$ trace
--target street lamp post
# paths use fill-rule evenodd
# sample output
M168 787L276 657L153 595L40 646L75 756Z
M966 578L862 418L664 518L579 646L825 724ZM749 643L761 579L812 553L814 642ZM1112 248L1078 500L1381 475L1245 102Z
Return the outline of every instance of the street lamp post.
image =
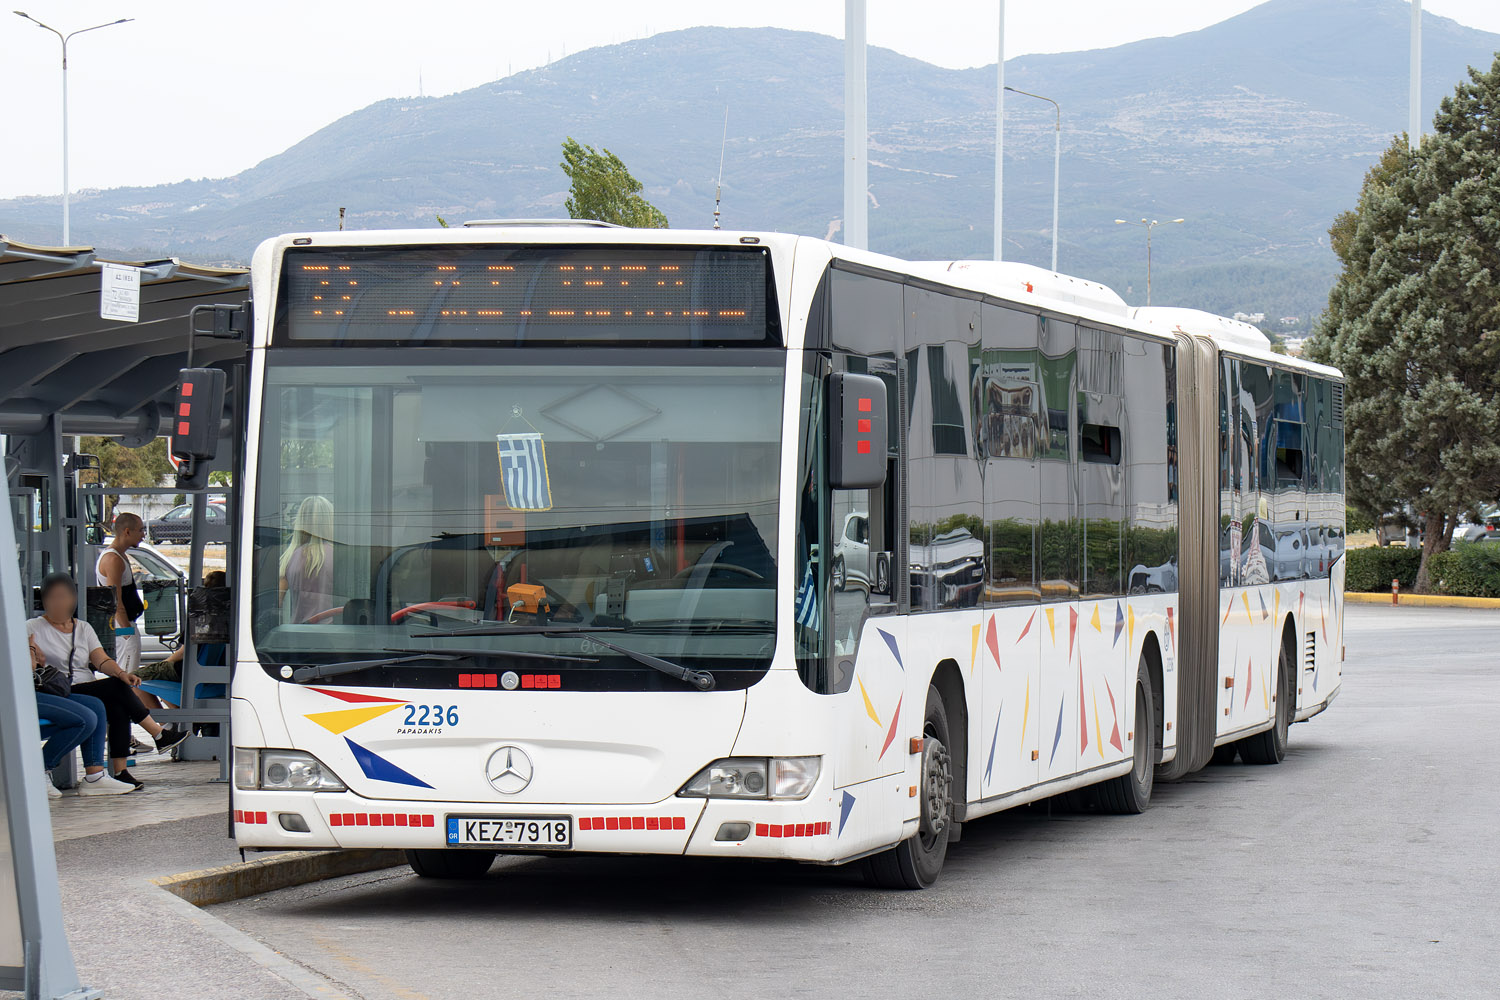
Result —
M1054 161L1053 223L1051 268L1056 273L1058 266L1058 219L1060 160L1060 105L1053 99L1007 86L1004 90L1045 101L1053 104L1056 114Z
M1150 306L1151 300L1151 231L1155 226L1169 224L1180 224L1186 221L1182 218L1163 221L1142 219L1138 222L1121 219L1114 220L1116 224L1126 224L1140 227L1146 229L1147 239L1147 284L1146 305Z
M23 11L15 10L15 14L56 35L61 43L62 65L62 151L63 173L63 225L62 242L64 246L70 245L70 206L68 138L67 45L68 41L76 35L106 27L131 22L134 18L124 18L64 34L57 29L43 23Z

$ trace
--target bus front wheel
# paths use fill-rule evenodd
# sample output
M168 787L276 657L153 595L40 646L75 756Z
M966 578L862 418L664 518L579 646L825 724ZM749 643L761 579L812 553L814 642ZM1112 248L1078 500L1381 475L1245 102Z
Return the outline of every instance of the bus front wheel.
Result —
M406 851L407 860L416 875L423 878L446 879L477 879L486 874L496 857L496 852L483 850L418 849Z
M1131 771L1126 774L1106 781L1097 786L1097 802L1108 811L1119 814L1138 814L1144 812L1149 806L1154 784L1156 722L1147 665L1143 658L1138 670L1135 691L1135 706Z
M918 832L894 847L868 859L866 863L866 878L873 886L893 889L924 889L935 883L945 860L953 819L953 767L949 747L951 743L945 706L936 687L929 685L923 728L923 746L919 793L921 808Z

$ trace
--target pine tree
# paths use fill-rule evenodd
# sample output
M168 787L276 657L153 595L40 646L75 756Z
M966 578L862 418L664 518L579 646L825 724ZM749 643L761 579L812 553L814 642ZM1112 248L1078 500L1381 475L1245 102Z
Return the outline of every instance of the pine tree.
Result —
M1370 516L1409 503L1427 525L1416 591L1430 590L1430 555L1445 548L1460 513L1500 497L1500 57L1486 73L1470 68L1470 79L1442 101L1431 134L1410 154L1402 136L1368 174L1356 209L1338 218L1329 234L1344 266L1308 355L1337 366L1346 374L1347 489L1351 502Z

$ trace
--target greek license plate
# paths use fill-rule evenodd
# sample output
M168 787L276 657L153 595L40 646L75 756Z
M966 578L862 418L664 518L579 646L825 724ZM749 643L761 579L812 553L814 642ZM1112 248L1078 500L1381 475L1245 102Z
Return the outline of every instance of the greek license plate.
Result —
M537 849L572 849L572 817L562 816L483 817L448 816L446 820L447 845L452 846L499 846L514 850Z

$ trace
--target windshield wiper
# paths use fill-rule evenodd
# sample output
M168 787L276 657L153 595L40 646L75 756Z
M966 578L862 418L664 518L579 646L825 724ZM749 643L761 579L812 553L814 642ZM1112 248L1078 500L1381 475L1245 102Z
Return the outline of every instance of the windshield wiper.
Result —
M443 666L458 660L473 658L511 658L590 663L598 663L597 659L553 653L523 651L463 649L457 650L422 650L402 649L390 651L402 654L390 657L299 666L293 671L293 679L299 682L337 676L368 669L424 663L433 666Z
M545 626L511 626L499 625L457 630L447 633L421 633L420 637L448 635L470 636L539 635L546 637L558 637L570 634L586 634L589 640L667 675L683 681L702 691L712 690L717 684L711 673L690 668L665 659L624 647L599 637L597 633L626 631L619 626L565 626L560 628Z
M547 635L555 633L581 632L624 631L620 626L587 626L563 624L535 625L512 625L500 623L461 628L408 633L410 638L430 638L476 636L512 635Z

